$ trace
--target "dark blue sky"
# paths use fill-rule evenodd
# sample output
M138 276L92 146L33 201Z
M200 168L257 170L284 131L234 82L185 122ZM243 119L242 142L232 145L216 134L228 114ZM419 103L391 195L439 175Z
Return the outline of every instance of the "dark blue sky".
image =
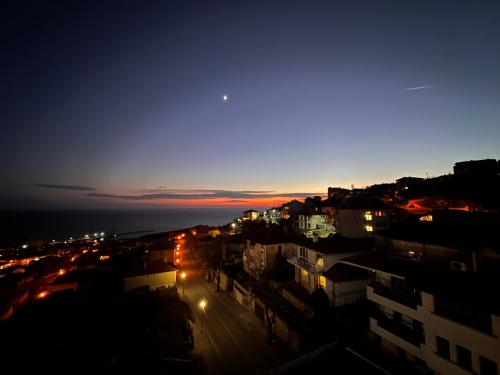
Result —
M1 165L0 207L85 207L175 204L198 205L210 202L247 205L264 204L281 194L326 192L327 186L361 186L409 175L421 176L448 173L456 161L500 156L500 1L178 1L91 1L13 2L3 15L5 41L2 45L2 98L0 151Z

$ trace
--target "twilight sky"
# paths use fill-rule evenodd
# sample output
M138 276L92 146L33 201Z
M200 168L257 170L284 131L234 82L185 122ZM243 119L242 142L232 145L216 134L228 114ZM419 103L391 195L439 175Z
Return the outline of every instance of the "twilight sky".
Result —
M358 187L410 175L423 177L448 173L456 161L500 156L500 1L367 1L103 1L20 1L3 10L2 71L0 125L0 208L68 208L236 205L245 207L273 205L290 198L325 192L328 186Z

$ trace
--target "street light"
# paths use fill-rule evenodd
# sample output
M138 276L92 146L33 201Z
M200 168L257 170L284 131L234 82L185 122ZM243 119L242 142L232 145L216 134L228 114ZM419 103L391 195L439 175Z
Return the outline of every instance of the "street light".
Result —
M186 276L186 272L182 272L181 274L182 286L183 298L185 293L183 292L185 291L184 286Z
M199 306L202 310L201 328L201 335L203 332L204 324L206 316L206 312L205 308L207 304L207 301L204 299L203 299L199 302Z

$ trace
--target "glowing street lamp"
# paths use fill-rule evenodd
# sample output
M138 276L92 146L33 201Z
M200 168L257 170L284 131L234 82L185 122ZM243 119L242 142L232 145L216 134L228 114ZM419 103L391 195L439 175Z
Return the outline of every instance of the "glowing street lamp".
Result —
M201 299L199 303L199 307L201 308L202 312L201 329L201 334L203 334L203 330L205 322L206 314L206 310L205 310L207 303L208 302L204 299Z
M199 307L201 308L203 312L205 312L205 308L207 304L206 300L204 299L202 299L199 303Z

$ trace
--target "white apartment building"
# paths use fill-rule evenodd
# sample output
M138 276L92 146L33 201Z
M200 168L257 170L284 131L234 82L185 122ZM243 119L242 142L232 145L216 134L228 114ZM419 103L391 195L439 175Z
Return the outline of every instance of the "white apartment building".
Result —
M372 253L348 258L342 261L346 264L359 267L372 272L373 281L367 288L367 298L372 304L373 308L370 319L370 329L372 338L386 351L432 369L435 373L445 375L451 374L464 375L480 374L485 375L498 374L500 363L500 315L498 309L498 300L487 290L494 285L486 285L478 273L446 270L408 260L396 259Z

